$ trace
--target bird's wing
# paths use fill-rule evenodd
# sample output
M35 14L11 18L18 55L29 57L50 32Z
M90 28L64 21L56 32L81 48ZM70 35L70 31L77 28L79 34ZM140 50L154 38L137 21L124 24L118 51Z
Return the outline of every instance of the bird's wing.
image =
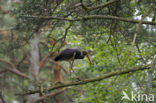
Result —
M70 59L75 55L73 54L77 51L74 49L67 49L63 50L60 54L60 55L62 58L62 60L66 60Z

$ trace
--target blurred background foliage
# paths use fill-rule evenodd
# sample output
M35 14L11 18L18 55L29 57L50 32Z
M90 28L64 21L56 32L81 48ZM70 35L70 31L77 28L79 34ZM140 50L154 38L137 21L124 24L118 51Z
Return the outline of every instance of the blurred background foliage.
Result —
M124 66L123 69L131 68L140 65L152 64L156 51L156 26L143 24L137 34L134 50L133 51L124 65L125 60L130 50L134 34L136 31L136 24L129 22L125 22L117 20L107 19L93 19L77 21L70 21L55 19L48 19L40 18L40 16L45 17L50 16L74 19L83 17L89 15L108 15L140 20L141 16L145 14L152 6L156 6L156 2L153 0L120 0L106 7L88 11L81 6L81 0L1 0L0 3L0 53L0 57L13 63L18 70L28 75L29 62L29 40L32 36L31 34L33 30L39 29L40 34L39 48L40 60L51 51L60 51L66 48L80 48L83 50L92 50L91 55L91 59L94 65L90 65L87 59L74 61L74 67L75 73L72 73L72 77L73 81L76 81L75 77L78 75L83 79L92 78L97 77L110 72L118 70ZM64 94L59 94L60 103L135 103L127 100L121 101L122 91L125 90L128 95L133 91L140 91L145 94L146 89L146 85L148 82L148 71L140 71L135 73L130 73L125 75L112 77L104 80L83 85L72 87L64 92ZM27 91L29 85L29 81L10 72L6 71L7 72L0 72L0 86L0 90L6 103L24 103L25 96L18 96L15 94ZM54 85L53 78L51 72L53 64L49 58L45 63L45 66L40 69L40 74L39 76L41 85L46 88ZM89 7L93 7L109 1L111 0L83 0L83 4ZM156 22L155 18L156 12L155 10L145 18L145 21L151 21ZM51 101L58 103L57 99L49 97L50 98L46 98L45 103L51 103ZM64 80L66 82L70 82L69 75L62 71ZM66 62L61 62L62 67L68 72L69 64ZM0 62L0 71L4 70L8 66L6 63ZM156 89L153 85L150 92L156 96ZM154 68L153 78L155 78L155 70ZM37 16L32 18L27 16ZM153 83L156 80L152 79Z

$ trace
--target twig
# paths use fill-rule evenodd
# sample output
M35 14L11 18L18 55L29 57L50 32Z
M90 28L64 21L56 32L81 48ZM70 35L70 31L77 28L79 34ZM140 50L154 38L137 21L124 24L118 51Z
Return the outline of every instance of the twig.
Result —
M137 71L149 69L151 67L148 65L144 66L139 66L129 69L120 70L112 72L105 74L102 76L89 79L84 79L86 80L76 82L68 83L56 86L53 86L49 88L45 88L44 87L43 92L48 91L50 91L61 88L66 87L72 86L81 85L93 82L98 81L109 78L111 77L125 74L135 72ZM38 93L41 91L39 90L35 90L33 91L29 91L25 93L21 94L17 94L20 95L28 95Z
M83 0L80 0L82 8L87 11L88 11L88 8L84 5Z
M51 52L49 53L45 56L44 57L41 61L40 64L40 70L42 68L45 62L48 58L50 56L54 54L54 52Z
M2 93L0 91L0 96L2 103L6 103L5 102L3 98Z
M47 94L44 96L41 97L36 101L39 102L47 98L48 97L56 96L57 95L65 91L67 88L63 89L62 89L55 91L57 92L54 92Z
M100 5L92 7L85 7L89 10L87 11L95 10L95 9L107 7L109 5L118 1L120 0L111 0L113 1L109 1Z
M142 61L145 65L146 63L146 62L143 57L141 53L141 51L138 44L136 44L136 47L141 56Z
M19 69L21 64L22 64L27 57L27 53L25 54L24 54L23 58L19 61L17 65L16 64L17 69Z

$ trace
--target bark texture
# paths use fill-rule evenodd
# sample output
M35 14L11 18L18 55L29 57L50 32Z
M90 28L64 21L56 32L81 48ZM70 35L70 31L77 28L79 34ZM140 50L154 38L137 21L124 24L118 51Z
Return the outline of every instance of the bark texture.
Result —
M30 62L29 73L29 77L31 81L31 83L30 83L28 88L30 89L28 90L34 90L36 89L36 85L35 87L33 82L37 82L39 79L39 70L40 66L39 59L39 35L36 34L38 33L34 33L32 38L31 38L29 42L30 46ZM28 96L27 101L27 103L35 103L35 101L39 99L39 94L37 93L38 94L33 94Z

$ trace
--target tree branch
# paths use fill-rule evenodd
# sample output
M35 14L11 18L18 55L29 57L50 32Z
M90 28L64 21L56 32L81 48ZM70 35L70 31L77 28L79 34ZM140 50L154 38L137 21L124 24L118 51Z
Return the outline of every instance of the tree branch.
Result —
M10 65L10 67L15 68L14 64L7 60L0 58L0 61L6 63Z
M113 1L109 1L100 5L92 7L85 7L89 10L87 11L95 10L95 9L107 7L109 5L118 1L120 0L111 0Z
M139 20L135 20L122 17L111 16L107 15L109 16L101 15L93 15L85 16L81 18L72 19L68 18L61 17L47 16L24 16L26 15L20 17L31 18L46 19L62 20L69 21L78 21L82 20L86 19L84 20L97 19L106 19L117 20L125 22L135 23L139 23L141 21ZM156 25L156 22L146 21L142 21L141 24Z
M25 74L14 68L9 68L11 67L5 69L7 69L7 70L19 76L23 77L27 79L29 79L29 77Z
M1 10L3 14L8 14L10 12L6 11L0 4L0 12Z
M17 69L16 69L14 64L9 61L8 61L4 59L0 58L0 61L6 63L10 65L10 66L11 67L7 68L6 69L15 74L22 77L29 79L29 77L25 74L21 72Z
M0 70L0 74L8 71L5 69L2 70Z
M129 56L130 56L134 49L136 38L140 29L140 26L145 18L147 16L153 11L153 7L152 9L148 10L148 12L147 12L142 16L140 21L136 27L136 31L133 38L132 44L127 56L126 57L126 58L123 64L123 68L124 68L124 64L125 65L127 61Z
M49 53L45 56L44 57L41 61L40 64L40 70L42 68L45 62L48 58L50 56L54 54L54 52L51 52Z
M149 69L151 67L148 65L144 66L138 66L131 69L127 69L121 70L116 71L105 74L102 76L89 79L86 79L82 81L75 82L62 84L63 85L53 86L49 88L45 88L44 87L43 92L48 91L50 91L61 88L66 87L72 86L81 85L93 82L98 81L109 78L115 76L121 75L134 72L141 70ZM38 93L40 92L40 90L37 90L33 91L29 91L25 93L21 94L18 95L26 95Z
M63 88L65 89L61 89L55 92L53 92L41 97L36 101L39 102L47 98L48 97L56 96L57 95L65 91L67 88Z
M5 102L3 98L1 91L0 93L0 98L2 102L2 103L6 103Z

